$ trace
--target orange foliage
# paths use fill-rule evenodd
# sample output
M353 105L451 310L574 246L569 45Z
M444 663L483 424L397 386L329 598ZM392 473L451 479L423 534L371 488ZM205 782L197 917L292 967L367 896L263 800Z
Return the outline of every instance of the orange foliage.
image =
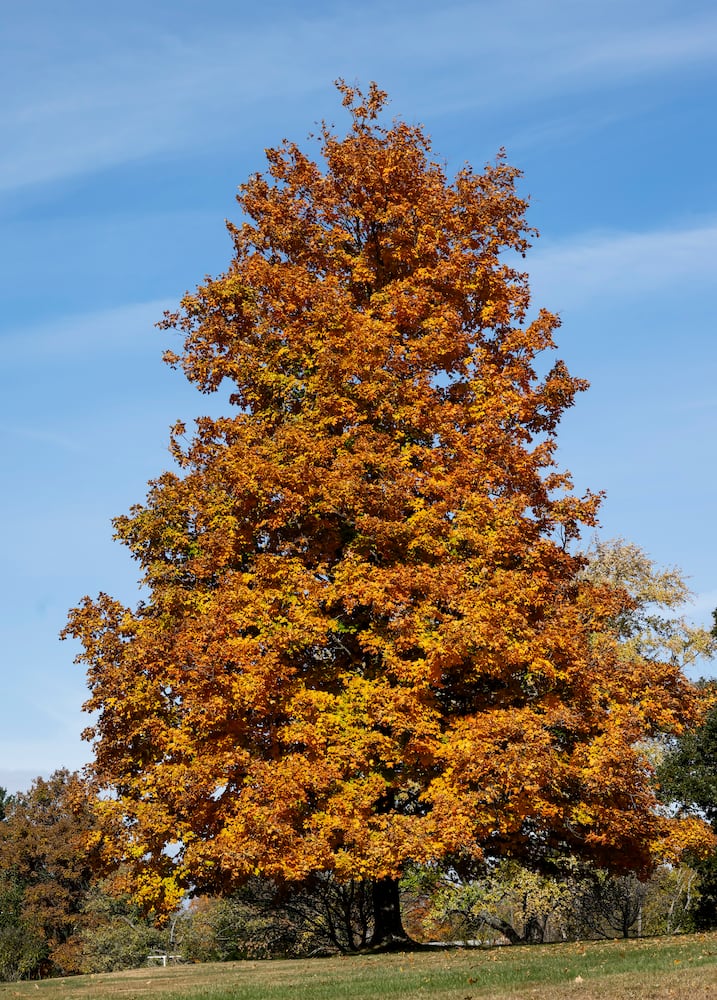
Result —
M609 866L644 868L670 823L657 817L641 738L690 718L692 693L677 667L622 656L611 620L625 605L624 595L582 579L570 543L595 522L599 496L574 496L570 476L554 466L555 433L561 415L585 386L559 361L541 378L534 366L554 345L555 315L529 309L528 279L516 268L531 236L513 169L500 157L480 174L467 167L449 181L420 126L379 124L385 95L373 85L367 95L340 83L353 125L345 139L323 126L318 164L289 142L268 151L268 170L242 185L238 199L246 221L230 228L235 253L226 273L201 285L163 325L183 333L184 347L167 357L204 393L229 384L233 409L222 419L200 418L190 439L177 425L171 447L181 469L152 481L147 501L116 521L117 534L141 565L148 596L132 611L103 594L73 610L67 632L81 639L89 679L96 780L117 793L104 806L118 856L135 858L140 891L173 902L177 885L227 890L255 872L295 881L316 870L333 870L338 877L396 877L409 859L425 862L459 852L521 855L566 849Z

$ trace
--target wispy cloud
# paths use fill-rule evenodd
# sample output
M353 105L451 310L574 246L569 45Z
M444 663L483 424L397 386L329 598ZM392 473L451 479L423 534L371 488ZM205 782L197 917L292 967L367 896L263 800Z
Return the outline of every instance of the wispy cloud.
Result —
M717 589L703 592L696 594L686 607L686 612L690 615L696 615L706 616L712 613L717 607Z
M240 136L253 107L269 99L303 92L321 72L299 63L309 41L299 24L294 33L281 27L270 36L239 23L214 36L198 29L193 37L179 38L169 33L144 37L126 31L104 37L88 36L81 25L57 25L64 32L77 28L77 39L63 59L54 61L51 74L34 72L49 55L39 47L32 62L16 65L18 79L6 94L0 116L5 148L12 151L0 168L0 190L76 175L151 156L167 150L214 147L228 137Z
M0 437L14 437L32 443L50 446L54 449L59 449L68 452L81 454L87 450L86 445L81 442L78 437L71 437L65 434L61 434L41 428L3 424L0 428Z
M660 289L674 290L679 287L717 281L717 223L679 229L665 229L640 233L605 233L585 234L557 243L538 244L528 263L532 287L537 299L558 310L589 302L605 295L605 290L609 288L611 301L638 296Z
M38 769L26 768L22 769L6 768L0 767L0 788L4 788L10 794L27 791L36 777L48 777L50 772L39 767ZM13 755L17 752L14 748Z
M717 15L712 11L691 16L676 8L661 11L655 2L648 17L642 3L608 0L600 4L576 4L571 0L556 0L538 5L530 0L514 0L490 10L472 5L452 5L415 20L399 48L414 46L413 57L419 56L418 47L424 48L416 65L443 63L445 71L439 84L435 75L428 75L436 99L429 105L434 113L462 111L471 108L534 107L537 101L589 92L620 91L620 102L613 113L624 113L626 85L661 74L711 65L717 53ZM460 77L465 86L455 86Z
M501 6L459 2L443 6L398 2L388 10L374 1L361 5L284 7L272 21L249 17L232 5L219 5L226 16L189 27L176 17L172 5L161 3L151 12L117 21L97 19L88 27L79 11L74 18L48 4L42 32L37 29L37 17L20 32L22 45L10 33L4 73L8 79L0 119L7 154L0 170L0 190L67 177L166 152L240 142L242 134L257 124L267 100L301 101L308 93L325 90L336 75L370 74L393 88L398 100L407 93L423 112L437 115L463 107L505 107L578 90L623 87L627 81L706 62L717 56L717 16L711 11L696 17L655 4L647 17L642 2L582 4L561 0L537 5L533 0L510 0ZM148 31L142 31L142 18L155 18ZM155 21L165 19L160 32Z
M155 334L154 325L162 316L165 309L177 305L160 299L148 302L128 305L75 316L63 317L55 321L38 326L12 331L2 336L3 359L13 366L51 362L55 363L97 356L110 353L117 358L128 358L142 349ZM159 337L154 336L158 356L161 349Z
M38 761L35 767L30 766L21 768L0 767L0 788L4 788L9 794L27 791L38 777L48 779L53 770L65 766L72 770L80 770L88 763L90 756L89 750L81 746L77 740L74 744L66 744L63 748L67 752L67 747L72 746L72 750L63 761L57 761L56 748L43 742L29 741L12 745L7 743L0 747L0 755L8 759L20 759ZM56 761L53 765L48 768L47 761Z
M712 59L717 51L717 17L712 13L691 19L680 14L661 23L652 24L644 16L636 23L622 27L610 17L608 4L607 17L602 19L602 29L593 34L596 24L587 22L578 38L582 43L555 68L556 73L580 76L585 80L597 78L605 81L616 76L619 80L687 65L693 67L701 61ZM613 8L613 16L618 12Z

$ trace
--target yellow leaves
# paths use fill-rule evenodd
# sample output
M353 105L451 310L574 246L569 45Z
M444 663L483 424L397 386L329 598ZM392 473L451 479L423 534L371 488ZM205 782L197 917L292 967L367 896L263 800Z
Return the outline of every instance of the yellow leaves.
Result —
M580 827L589 828L593 826L595 822L595 812L583 803L578 803L575 807L570 810L570 822L575 825Z
M146 912L155 916L159 919L166 918L178 909L184 897L184 889L178 884L178 880L171 876L162 876L148 868L143 868L135 880L133 887L133 895L139 906Z
M706 858L717 849L717 837L706 822L694 816L684 816L674 818L662 817L651 848L653 856L658 863L678 864L686 858Z

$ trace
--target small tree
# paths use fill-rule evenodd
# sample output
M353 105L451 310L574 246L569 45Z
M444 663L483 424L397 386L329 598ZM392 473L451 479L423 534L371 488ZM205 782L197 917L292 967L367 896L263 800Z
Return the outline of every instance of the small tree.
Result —
M594 540L586 553L587 563L581 574L582 578L598 586L608 586L624 594L624 602L612 619L612 626L620 641L624 655L677 664L683 669L694 664L699 658L712 658L717 651L717 635L689 622L681 612L693 596L682 571L678 567L661 568L637 545L618 538L609 540Z
M531 870L511 860L504 860L487 868L480 877L465 881L454 876L447 877L434 895L428 916L428 929L447 923L463 938L492 942L501 937L511 944L537 943L569 937L564 929L570 921L571 911L575 909L580 881L571 871L567 860L561 875L552 876Z
M81 952L80 972L87 973L109 972L143 966L152 952L161 951L176 951L169 942L167 930L158 928L143 918L136 904L127 898L113 894L110 883L99 880L89 888L82 905Z
M133 611L104 594L72 611L67 632L80 639L88 672L97 783L115 794L103 804L108 841L134 868L134 893L149 908L172 910L184 889L230 893L255 874L297 885L330 871L338 882L365 881L372 895L370 944L404 940L397 883L407 864L463 853L478 859L497 853L533 859L567 849L609 865L644 868L670 823L657 816L640 738L692 718L691 690L676 664L622 655L609 623L624 605L623 591L579 577L583 560L569 549L585 525L594 525L599 497L574 495L569 475L554 466L557 423L585 385L558 360L543 378L534 367L551 348L558 318L543 310L529 316L527 277L517 268L532 235L516 185L519 174L500 157L480 174L467 167L449 181L420 126L380 124L385 95L373 85L367 93L339 84L353 123L345 139L322 126L320 164L289 142L267 152L269 169L240 187L241 224L229 226L235 253L226 273L201 285L163 325L183 333L184 347L166 356L204 393L229 385L231 410L222 419L199 418L193 437L177 424L170 447L180 467L151 483L147 502L115 521L118 536L141 565L145 597Z

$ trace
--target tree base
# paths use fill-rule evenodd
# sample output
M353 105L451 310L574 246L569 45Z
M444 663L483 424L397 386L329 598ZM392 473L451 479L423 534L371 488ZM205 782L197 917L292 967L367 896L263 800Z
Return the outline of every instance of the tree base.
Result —
M371 943L361 950L361 954L377 954L390 953L413 952L435 950L434 946L418 942L407 936L403 937L396 937L384 940L375 944Z

